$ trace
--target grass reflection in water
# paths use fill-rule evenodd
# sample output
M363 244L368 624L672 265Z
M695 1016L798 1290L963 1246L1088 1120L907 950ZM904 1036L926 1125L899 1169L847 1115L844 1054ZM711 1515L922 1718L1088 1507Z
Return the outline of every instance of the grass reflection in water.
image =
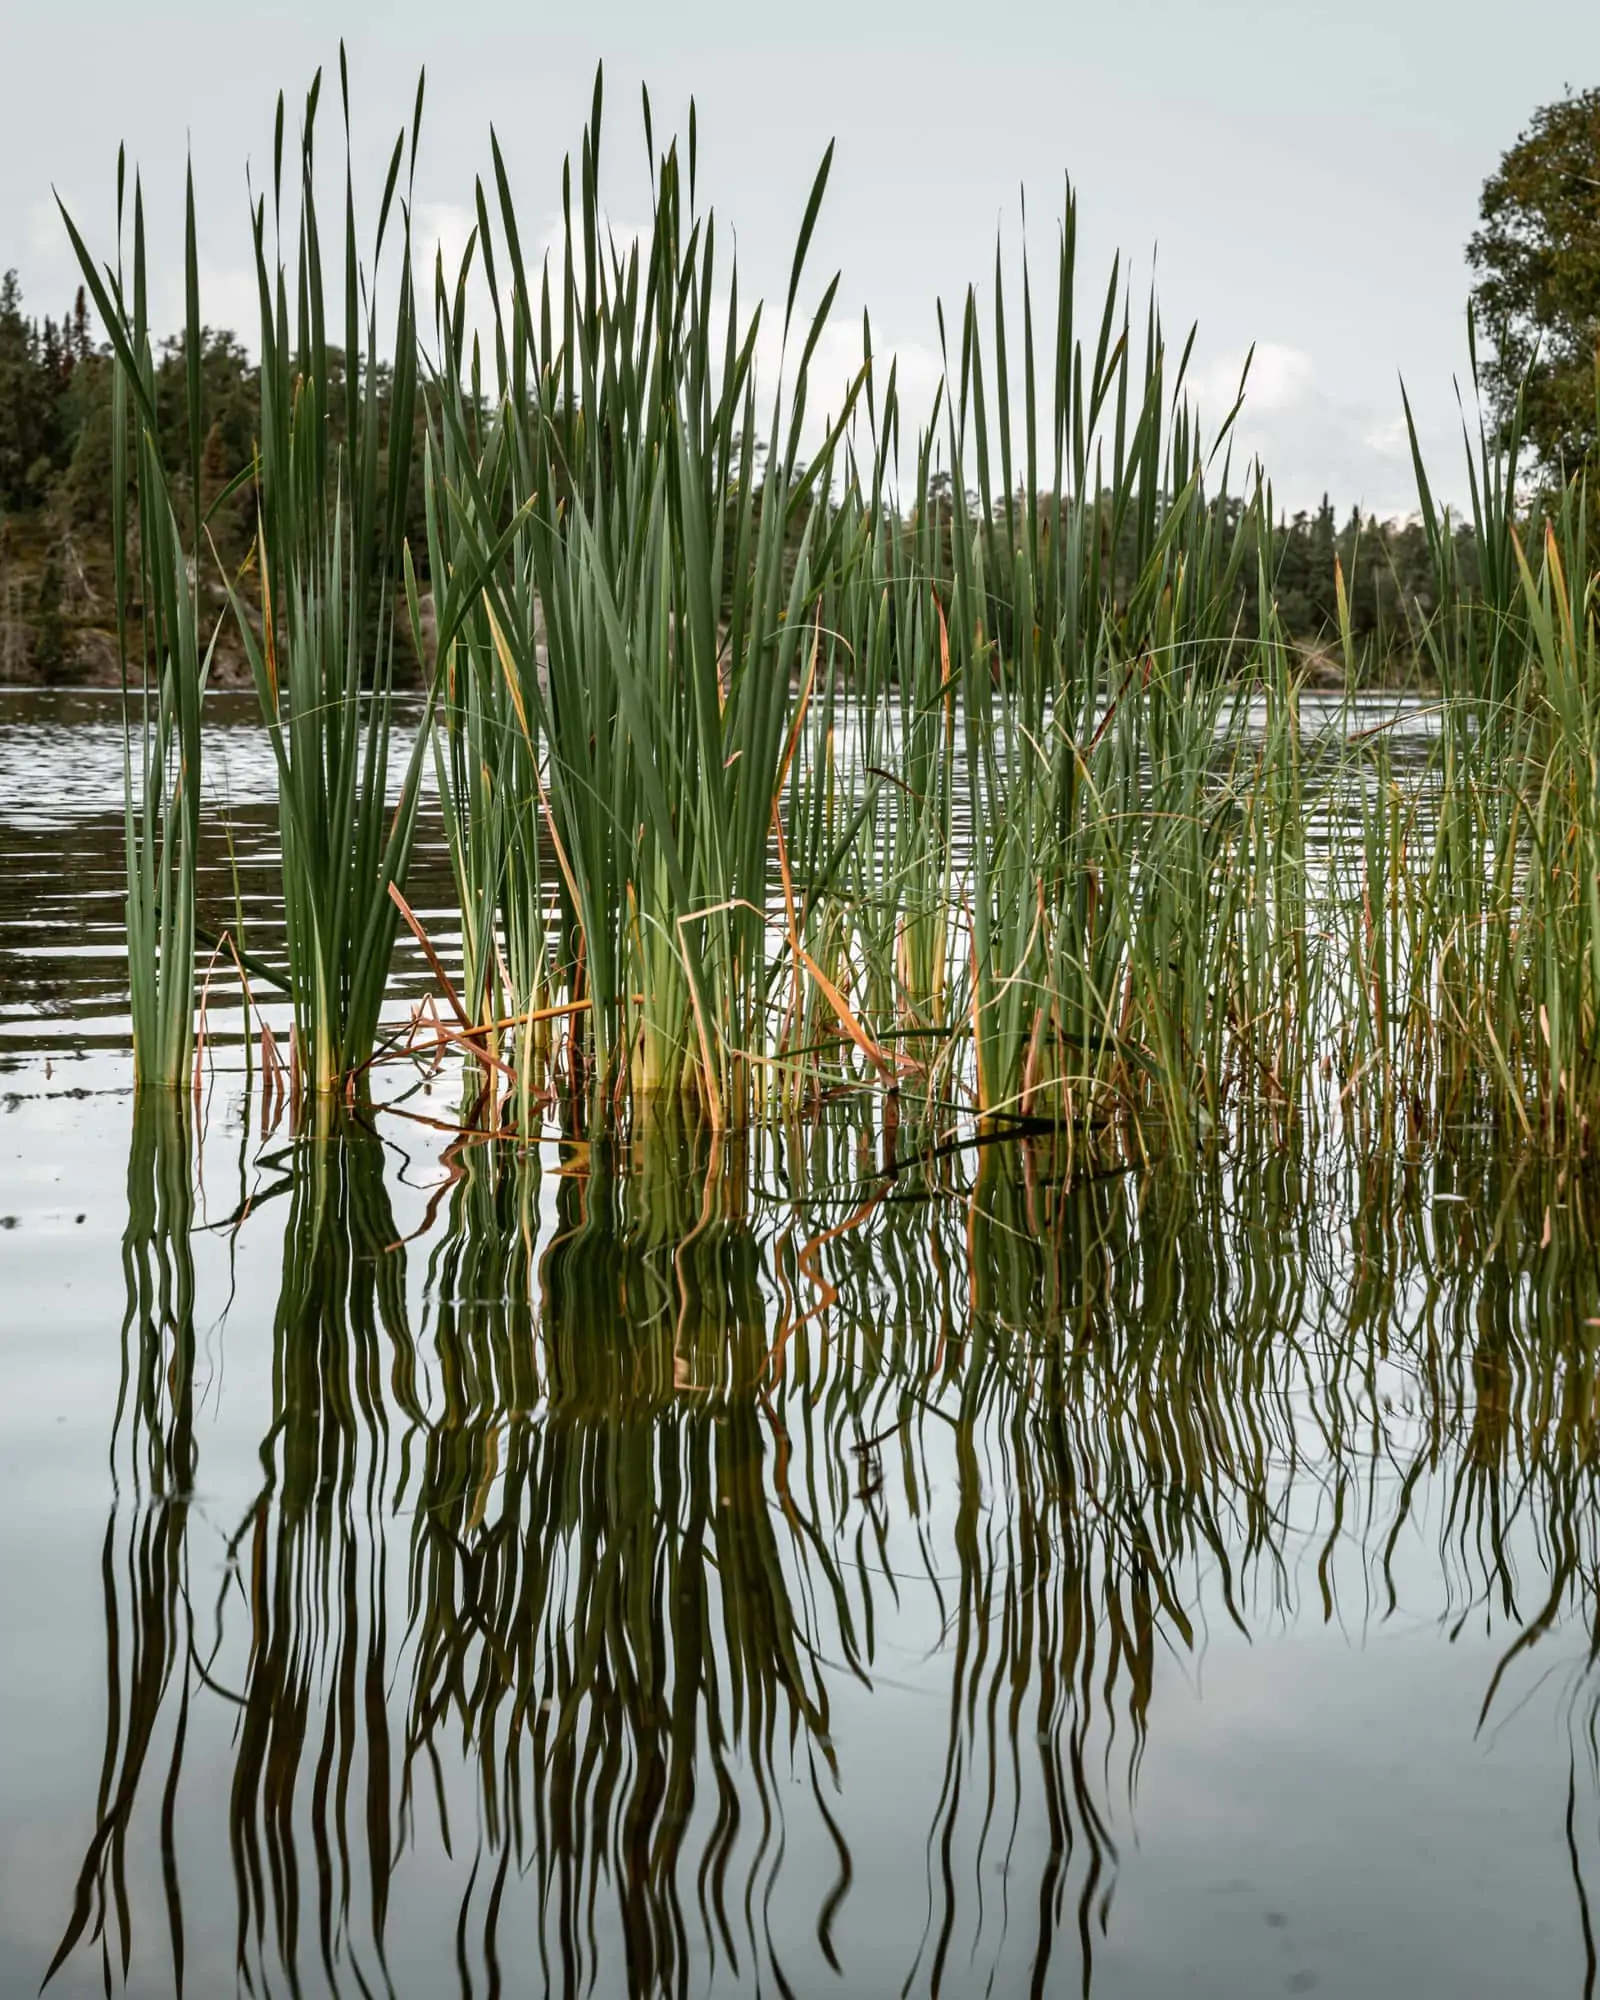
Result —
M1047 1143L919 1153L919 1134L859 1116L730 1140L669 1123L541 1152L456 1144L424 1230L403 1244L384 1144L357 1125L271 1153L231 1228L240 1244L286 1217L259 1494L228 1536L233 1560L216 1594L194 1558L196 1308L190 1137L169 1103L139 1105L129 1172L125 1388L112 1445L120 1485L105 1538L107 1744L94 1824L56 1967L93 1947L114 1987L165 1951L183 1983L186 1909L185 1752L199 1722L224 1734L239 1973L256 1990L420 1991L396 1948L412 1882L448 1879L460 1991L808 1991L854 1974L863 1800L881 1781L862 1723L909 1676L920 1699L925 1791L871 1801L921 1857L922 1907L875 1914L896 1989L959 1992L1020 1963L1035 1992L1092 1980L1169 1675L1197 1663L1220 1619L1250 1635L1322 1620L1361 1636L1396 1613L1493 1635L1485 1723L1521 1698L1528 1649L1560 1623L1582 1637L1563 1653L1574 1756L1568 1839L1584 1938L1583 1824L1596 1788L1596 1338L1600 1292L1591 1191L1534 1163L1357 1161L1065 1179ZM152 1845L160 1849L167 1937L125 1885Z

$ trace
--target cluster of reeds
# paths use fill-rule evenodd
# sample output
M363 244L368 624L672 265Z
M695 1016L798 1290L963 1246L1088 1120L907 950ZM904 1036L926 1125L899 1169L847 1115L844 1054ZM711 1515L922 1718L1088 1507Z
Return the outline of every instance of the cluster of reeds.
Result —
M254 208L262 348L257 550L231 592L279 770L286 963L258 970L293 998L295 1078L309 1100L357 1093L375 1054L401 920L436 966L449 1017L437 1026L478 1068L471 1123L529 1133L559 1098L602 1127L669 1100L726 1129L864 1087L893 1093L904 1117L1057 1127L1090 1157L1191 1153L1226 1137L1278 1144L1336 1110L1371 1132L1418 1135L1484 1116L1546 1150L1584 1150L1600 1125L1594 978L1600 968L1594 602L1585 489L1576 483L1535 536L1520 524L1516 456L1481 440L1470 466L1482 579L1463 588L1450 521L1417 468L1438 578L1414 641L1439 681L1436 759L1400 769L1387 734L1336 714L1307 729L1300 668L1273 605L1271 492L1259 475L1229 497L1230 410L1205 434L1153 303L1137 317L1120 270L1085 314L1070 188L1044 283L1029 248L945 324L946 370L929 426L903 447L900 391L864 320L860 369L821 414L816 354L840 281L810 295L805 267L830 161L818 173L797 238L775 366L713 218L697 207L695 132L657 152L647 96L651 226L620 245L605 221L599 81L551 256L530 267L498 144L460 270L435 269L433 334L420 336L402 172L414 164L421 110L391 156L370 266L361 264L347 157L341 318L327 310L314 181L315 86L305 107L295 248L285 251L282 100L271 197ZM184 541L149 449L142 231L136 198L133 298L78 245L115 338L121 399L136 433L148 716L129 780L129 947L140 1080L179 1081L190 1050L202 653L193 602L203 523ZM430 758L455 878L459 936L430 938L403 895ZM398 709L397 636L404 625L427 667L419 713ZM390 228L399 235L392 334L379 338L377 275ZM427 548L405 540L414 487ZM191 239L188 341L200 345Z
M1373 1139L1429 1139L1475 1124L1493 1129L1502 1141L1566 1156L1591 1153L1600 1124L1600 1075L1595 1034L1600 1003L1600 578L1593 566L1587 478L1582 472L1549 505L1518 523L1516 448L1496 449L1481 431L1467 458L1482 578L1471 593L1460 587L1447 512L1435 508L1419 458L1417 476L1436 561L1437 609L1418 627L1439 685L1429 756L1404 768L1381 728L1354 738L1344 797L1356 835L1333 858L1341 976L1327 1011L1338 1039L1345 1117Z
M393 771L397 624L418 606L403 539L417 433L418 346L413 307L406 163L414 165L423 101L388 162L370 262L362 262L348 140L349 82L340 61L346 129L346 201L338 305L331 305L314 197L320 73L306 99L296 175L279 98L270 196L253 201L252 222L260 307L260 414L252 479L258 530L244 574L222 577L277 766L285 945L282 965L265 966L233 935L233 960L292 1001L294 1094L316 1102L348 1091L374 1052L400 914L389 889L405 876L427 756L426 716ZM173 496L162 468L150 352L142 198L135 182L131 273L97 264L70 218L67 226L111 339L115 368L114 496L128 720L128 947L136 1075L142 1084L186 1083L195 1036L195 853L201 818L201 707L212 649L199 630L199 577L216 569L202 502L203 345L191 176L188 211L186 316L188 492ZM398 232L393 329L380 333L378 290L386 239Z
M809 368L834 290L830 286L760 428L754 363L760 312L742 319L736 270L719 266L714 226L694 213L694 176L671 147L656 165L653 232L622 252L606 235L599 185L600 95L581 157L580 217L568 183L562 268L529 281L509 187L496 151L499 237L480 186L478 239L495 309L496 385L487 393L460 347L465 266L453 296L440 283L445 487L430 555L433 575L485 572L481 601L441 663L454 852L464 895L466 1006L474 1028L508 1006L529 1028L541 1016L584 1020L567 1038L577 1066L602 1095L691 1095L715 1124L743 1118L772 1053L773 899L783 866L780 806L816 668L819 577L840 558L841 525L829 504L845 407L818 453L801 453ZM786 346L827 167L817 178L794 263L784 330ZM499 934L508 948L498 965L488 945Z
M970 293L942 407L903 478L895 369L877 382L868 323L861 370L810 455L802 450L815 349L838 283L826 285L803 342L793 322L826 162L804 219L786 303L783 370L764 423L754 376L760 313L746 318L675 146L657 161L652 231L621 250L607 237L600 191L598 91L556 264L528 273L502 165L455 283L438 276L443 494L431 518L430 573L487 578L440 666L441 779L463 915L461 1029L484 1044L515 1022L519 1120L551 1044L603 1103L685 1097L716 1126L799 1106L857 1080L981 1117L1191 1134L1239 1115L1296 1113L1311 1040L1294 687L1261 576L1264 641L1238 639L1241 552L1225 489L1191 414L1152 307L1139 337L1115 271L1087 338L1078 329L1075 210L1069 192L1039 334L1026 258L1018 337L997 262L992 346ZM480 256L493 306L493 374L465 342L467 279ZM1242 726L1252 698L1269 706L1265 730Z

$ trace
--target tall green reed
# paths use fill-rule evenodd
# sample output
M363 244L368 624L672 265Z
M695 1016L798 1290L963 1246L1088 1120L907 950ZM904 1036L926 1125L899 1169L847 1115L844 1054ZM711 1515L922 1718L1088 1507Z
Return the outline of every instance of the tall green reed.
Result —
M497 228L480 185L477 234L495 311L496 380L481 412L469 403L481 393L462 346L464 271L453 298L440 281L445 487L453 502L436 525L435 568L453 574L460 549L487 574L480 617L464 625L448 678L451 739L514 738L457 799L457 858L485 855L511 894L504 927L523 963L514 1002L532 1012L552 981L587 1011L586 1038L599 1088L692 1097L715 1125L746 1116L765 1056L773 826L809 670L813 567L829 558L824 503L852 389L818 453L801 451L809 369L838 281L830 285L760 427L754 361L761 314L741 315L736 267L719 265L714 220L696 215L693 172L674 145L653 161L653 213L648 235L622 249L608 235L600 197L600 80L579 163L577 214L569 162L560 268L530 283L508 181L496 147ZM542 878L529 859L547 838L559 921L549 939L525 909ZM813 188L794 258L784 331L787 342L828 161ZM513 817L503 836L485 828L511 791ZM489 967L480 950L473 1004Z
M1242 1077L1249 1102L1298 1103L1311 1042L1311 970L1302 935L1307 886L1296 826L1304 805L1292 676L1264 577L1258 639L1240 636L1246 546L1270 551L1270 497L1257 485L1244 534L1233 528L1225 464L1215 493L1206 486L1234 413L1206 447L1182 392L1187 349L1173 375L1152 304L1140 356L1116 269L1087 341L1078 331L1075 204L1070 189L1041 337L1028 255L1021 262L1021 313L1010 317L1003 261L996 255L992 336L985 337L976 291L966 297L957 365L947 371L942 458L923 437L912 490L891 501L887 468L898 420L891 374L868 479L851 478L841 512L860 525L819 621L843 634L842 708L826 708L808 792L790 801L795 846L814 856L837 837L847 852L811 948L846 986L851 952L880 1032L946 1039L924 1068L939 1090L969 1088L980 1116L1093 1125L1145 1119L1180 1146L1215 1126ZM836 801L832 731L838 714L855 735L856 790ZM909 984L939 995L938 1022L925 1025Z
M100 268L65 208L63 218L112 347L112 533L123 727L127 953L135 1080L138 1085L174 1088L188 1084L194 1049L195 890L202 776L201 708L217 633L203 641L202 337L192 165L186 183L184 342L188 475L185 534L163 454L150 332L143 193L137 174L133 188L131 269L124 266L126 162L118 153L117 265Z
M369 263L362 265L350 145L348 72L341 48L340 81L345 124L345 201L341 291L330 300L317 215L315 141L321 72L308 92L300 138L299 199L291 266L285 256L285 109L278 98L269 235L267 196L254 203L253 231L260 314L260 414L256 564L260 611L233 585L232 602L277 767L288 987L293 1001L295 1056L301 1081L319 1100L350 1086L373 1055L400 915L391 892L402 887L412 848L428 742L426 711L407 751L396 718L397 622L402 591L417 602L404 544L417 421L418 362L409 214L424 99L420 79L411 127L397 138L384 181ZM387 354L379 336L379 282L403 167L407 177L399 212L392 327Z

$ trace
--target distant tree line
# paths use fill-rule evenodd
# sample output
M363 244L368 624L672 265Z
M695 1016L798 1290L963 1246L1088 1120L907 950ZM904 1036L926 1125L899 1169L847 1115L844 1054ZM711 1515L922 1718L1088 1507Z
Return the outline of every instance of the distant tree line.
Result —
M1412 663L1415 634L1437 606L1437 583L1427 533L1420 518L1388 522L1352 509L1341 523L1327 495L1317 510L1278 518L1273 527L1268 569L1284 629L1304 645L1321 649L1339 643L1337 577L1342 571L1356 650L1382 675L1404 672ZM1478 582L1475 538L1470 526L1456 525L1457 573L1463 588L1472 591ZM1254 582L1257 550L1247 547L1243 573ZM1241 532L1253 538L1255 530L1241 503L1237 509ZM1243 605L1249 629L1253 629L1255 596L1247 592Z
M0 279L0 680L114 678L116 663L112 496L114 479L112 365L107 348L95 340L83 289L60 320L28 317L14 271ZM226 599L221 577L246 570L256 529L255 495L249 479L235 483L252 465L259 408L258 371L232 332L203 328L201 493L192 495L185 348L181 337L164 341L154 361L159 442L185 537L192 533L196 496L207 539L218 559L204 585L219 615ZM409 498L408 525L420 561L426 540L420 467ZM336 397L331 422L337 432L343 400Z
M114 605L111 539L113 468L112 368L107 353L94 339L84 289L59 321L26 315L15 272L0 278L0 676L11 679L69 678L114 659ZM233 335L206 329L202 336L207 430L202 449L203 507L222 493L235 473L250 463L256 408L255 371ZM189 513L187 411L182 343L169 340L156 359L156 392L164 450L180 507ZM241 562L252 532L253 501L244 491L210 523L223 561Z
M111 533L113 480L111 362L94 337L83 291L59 320L27 316L15 272L0 279L0 679L66 679L115 670ZM1283 625L1308 651L1336 656L1338 626L1334 558L1343 569L1354 635L1371 672L1390 676L1408 670L1415 621L1432 607L1433 574L1421 524L1385 523L1353 511L1341 521L1326 498L1318 509L1275 521L1267 561ZM199 502L222 569L235 573L247 563L254 532L254 496L248 481L218 506L232 481L251 464L259 402L255 368L232 333L203 330L204 433ZM155 386L162 444L179 512L191 513L184 354L181 340L170 340L158 351ZM1254 629L1258 550L1243 551L1240 631ZM414 556L422 563L424 516L419 473L410 508ZM1239 502L1228 502L1230 532L1255 536L1254 515ZM1471 537L1464 533L1461 556L1467 582L1472 573ZM212 586L221 609L220 579Z

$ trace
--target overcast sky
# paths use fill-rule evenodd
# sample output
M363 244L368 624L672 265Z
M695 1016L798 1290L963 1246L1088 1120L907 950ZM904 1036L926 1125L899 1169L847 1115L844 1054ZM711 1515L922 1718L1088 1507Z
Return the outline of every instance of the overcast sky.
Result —
M658 142L697 99L702 189L738 237L742 286L780 297L816 160L831 137L839 143L811 271L841 270L839 350L870 305L878 348L896 347L913 388L933 371L936 305L992 271L997 228L1014 241L1023 189L1035 253L1049 254L1065 174L1079 191L1081 273L1097 289L1119 248L1143 278L1153 263L1169 337L1198 322L1197 379L1206 408L1219 412L1249 344L1258 348L1242 442L1262 455L1283 501L1402 512L1414 504L1397 381L1406 379L1444 492L1461 490L1453 377L1465 374L1466 244L1482 182L1540 102L1600 80L1600 7L1591 0L1545 0L1534 27L1499 0L1056 0L1045 6L1014 0L817 0L783 10L716 0L583 0L579 6L284 0L237 8L178 0L0 0L0 267L16 265L31 309L60 311L77 279L50 190L56 187L95 246L111 249L117 143L143 168L167 318L181 311L182 160L192 145L199 194L205 317L249 334L247 165L268 176L275 91L289 91L291 124L316 64L335 72L340 33L351 51L358 175L372 190L425 64L429 98L417 188L419 233L459 246L496 126L532 241L553 228L563 156L580 136L597 59L607 66L607 205L622 229L642 219L639 84L650 86Z

